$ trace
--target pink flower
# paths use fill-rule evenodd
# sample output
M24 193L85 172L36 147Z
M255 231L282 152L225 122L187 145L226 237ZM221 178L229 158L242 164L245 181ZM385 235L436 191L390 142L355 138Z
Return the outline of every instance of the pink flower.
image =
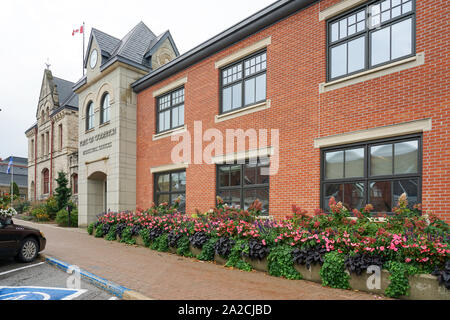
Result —
M384 251L385 249L384 245L383 247L382 245L379 249L381 250L379 251Z
M406 263L410 263L412 260L410 258L406 258L405 261Z

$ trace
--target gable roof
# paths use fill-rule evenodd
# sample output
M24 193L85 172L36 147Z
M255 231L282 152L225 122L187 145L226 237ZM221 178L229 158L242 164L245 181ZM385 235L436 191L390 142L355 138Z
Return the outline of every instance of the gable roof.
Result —
M54 76L53 81L56 86L58 92L60 104L60 106L65 106L78 107L78 95L74 92L72 88L74 84L74 83L66 80L55 77Z
M169 37L177 57L179 53L171 36L170 32L166 31L158 37L141 21L129 32L121 39L116 38L97 29L93 28L91 32L90 38L86 53L84 64L85 68L87 68L89 58L88 53L90 52L93 41L95 40L101 52L102 59L100 69L103 71L116 61L120 61L146 71L150 71L151 66L148 53L154 50L162 44L162 40ZM75 89L84 83L85 76L75 85Z

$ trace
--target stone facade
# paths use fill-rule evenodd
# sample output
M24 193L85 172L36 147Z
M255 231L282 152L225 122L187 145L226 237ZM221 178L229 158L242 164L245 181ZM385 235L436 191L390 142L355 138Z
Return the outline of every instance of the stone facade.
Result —
M25 133L28 139L28 198L32 201L39 201L44 200L51 196L57 186L56 179L60 171L65 172L72 186L73 179L77 174L78 170L77 165L72 167L69 159L78 153L78 112L76 95L71 90L73 83L60 79L54 78L50 70L46 69L44 73L37 111L36 115L37 123ZM48 187L46 181L47 171L48 169ZM74 196L76 201L76 193Z
M136 204L136 95L131 88L131 84L146 75L149 69L138 67L119 61L114 62L105 67L108 58L99 55L98 61L93 68L90 63L92 51L103 52L101 42L98 38L104 34L94 30L88 49L86 65L87 69L86 76L76 87L76 91L79 95L80 111L78 122L79 134L79 225L84 226L96 220L97 215L108 210L112 211L135 210ZM174 48L170 47L170 42L163 42L148 61L149 66L157 67L174 58L176 54ZM103 100L109 94L109 118L106 122L101 119ZM92 129L87 126L88 106L94 106L94 119ZM147 28L140 23L128 36L133 37L136 28ZM118 43L119 49L122 44Z

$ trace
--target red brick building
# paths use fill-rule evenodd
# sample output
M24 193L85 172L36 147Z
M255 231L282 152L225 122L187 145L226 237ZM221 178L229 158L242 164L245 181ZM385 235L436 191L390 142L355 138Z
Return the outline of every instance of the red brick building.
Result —
M186 198L186 212L205 211L214 206L218 194L231 204L247 206L258 197L272 216L290 214L293 203L311 212L320 207L325 208L332 195L352 209L371 202L379 212L390 212L401 194L407 192L410 204L423 203L424 209L450 219L447 198L450 192L449 93L449 50L450 36L447 0L398 0L376 1L346 0L298 0L277 2L202 44L136 82L133 87L138 94L137 125L137 207L146 208L153 202L173 201L180 195ZM247 142L244 150L217 151L209 164L196 164L194 152L198 139L192 138L192 161L173 162L171 155L178 142L171 140L172 133L194 136L195 121L201 121L203 131L213 128L225 134L227 129L269 129L268 141L259 141L256 149ZM268 162L278 165L278 172L270 177L262 175L260 169ZM247 164L222 166L221 154L228 160L248 160ZM271 129L279 129L279 147L272 139ZM259 166L248 162L258 154L262 159Z

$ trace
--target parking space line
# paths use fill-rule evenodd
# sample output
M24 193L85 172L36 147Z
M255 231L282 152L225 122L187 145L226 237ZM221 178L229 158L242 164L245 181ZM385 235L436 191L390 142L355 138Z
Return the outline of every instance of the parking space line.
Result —
M22 270L38 266L45 264L45 262L43 262L36 264L32 265L19 268L15 269L0 273L0 276L11 273Z

